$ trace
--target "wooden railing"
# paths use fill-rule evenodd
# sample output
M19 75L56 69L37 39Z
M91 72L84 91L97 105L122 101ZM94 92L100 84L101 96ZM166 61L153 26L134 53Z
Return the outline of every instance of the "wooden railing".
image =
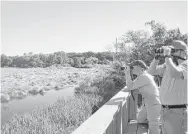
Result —
M131 120L135 120L136 118L136 101L133 101L133 99L131 95L129 93L120 91L105 104L96 112L75 130L72 134L126 134L128 130L127 128L128 126L128 122Z

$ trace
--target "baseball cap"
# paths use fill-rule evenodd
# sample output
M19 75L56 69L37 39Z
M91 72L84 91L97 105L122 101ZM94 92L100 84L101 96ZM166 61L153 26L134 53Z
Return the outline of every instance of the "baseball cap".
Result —
M138 66L146 70L148 68L144 61L140 60L134 60L134 61L127 65L131 66L129 67Z
M179 40L173 40L171 44L172 47L173 45L174 49L180 49L186 51L187 51L187 46L188 48L187 43L186 45L183 41Z

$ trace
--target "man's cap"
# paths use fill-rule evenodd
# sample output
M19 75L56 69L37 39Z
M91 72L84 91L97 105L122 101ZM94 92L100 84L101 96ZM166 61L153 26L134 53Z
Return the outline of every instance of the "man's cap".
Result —
M148 68L144 61L140 60L135 60L127 65L131 66L130 67L136 66L140 66L142 68L146 70Z
M185 51L187 51L187 46L188 48L187 43L186 45L183 41L179 40L173 40L171 44L171 46L172 46L176 49L181 49Z

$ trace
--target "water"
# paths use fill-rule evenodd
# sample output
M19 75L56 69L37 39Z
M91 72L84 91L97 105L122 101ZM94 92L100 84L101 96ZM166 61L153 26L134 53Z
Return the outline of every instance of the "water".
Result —
M72 96L74 95L74 87L67 87L67 88L60 90L51 90L47 92L47 93L43 95L29 96L24 99L20 100L11 100L10 102L6 103L2 103L1 106L1 125L5 124L8 120L10 120L14 113L15 114L22 114L29 113L37 107L43 107L49 104L51 104L55 102L58 98L62 98L67 99Z

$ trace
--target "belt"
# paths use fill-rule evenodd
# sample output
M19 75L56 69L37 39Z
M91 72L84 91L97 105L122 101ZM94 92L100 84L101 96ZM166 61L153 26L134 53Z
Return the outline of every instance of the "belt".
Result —
M186 108L187 106L187 104L182 104L184 105L162 105L163 108Z

